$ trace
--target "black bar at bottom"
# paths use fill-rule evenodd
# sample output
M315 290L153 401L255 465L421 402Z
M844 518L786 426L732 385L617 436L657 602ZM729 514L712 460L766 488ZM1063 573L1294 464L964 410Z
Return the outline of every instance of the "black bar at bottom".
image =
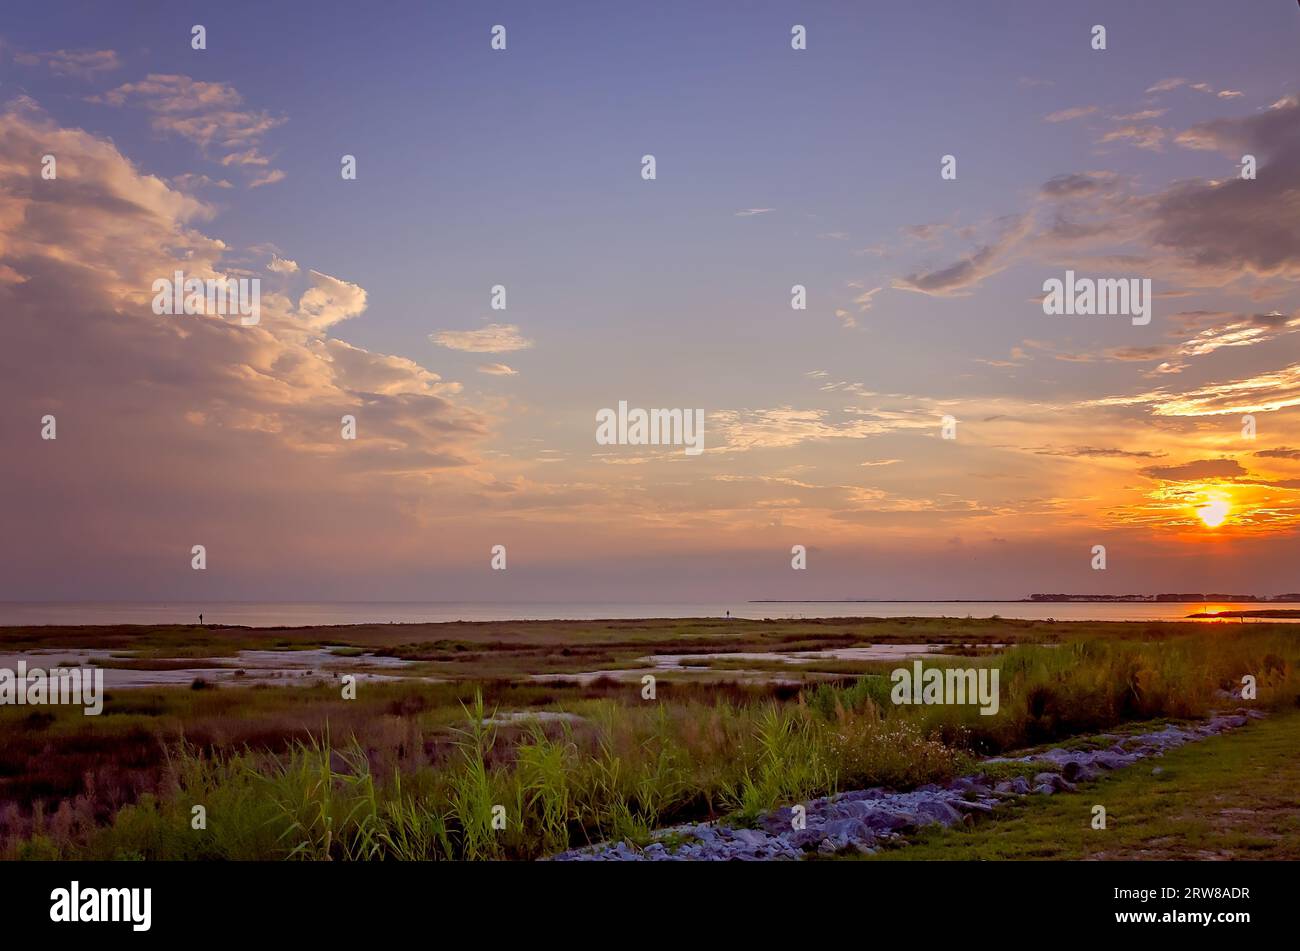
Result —
M961 934L997 943L1011 935L1121 936L1126 933L1183 942L1197 934L1221 944L1295 923L1295 866L1285 863L1110 862L1080 863L886 863L866 862L646 864L578 863L369 863L122 863L0 863L0 903L6 938L42 934L134 941L193 939L328 938L372 941L391 928L433 938L480 930L494 941L536 939L547 933L583 944L653 933L666 940L719 926L731 937L804 936L847 928L865 937L880 927L901 927L921 940ZM124 920L91 922L52 919L114 914ZM148 889L148 930L143 930L144 892L103 891ZM73 881L80 908L72 914Z

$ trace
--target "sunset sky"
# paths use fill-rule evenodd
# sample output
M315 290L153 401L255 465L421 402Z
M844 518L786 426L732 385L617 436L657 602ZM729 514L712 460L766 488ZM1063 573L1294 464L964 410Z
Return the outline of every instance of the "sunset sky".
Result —
M318 3L311 10L267 3L54 3L0 12L0 599L537 600L1020 597L1033 592L1300 591L1300 9L1290 2L690 3ZM261 278L262 322L152 313L152 282L175 272ZM1044 315L1042 283L1065 274L1152 279L1153 320ZM705 451L595 443L595 413L622 400L635 407L703 408ZM494 544L508 547L508 571L489 569ZM808 310L791 310L791 285L808 287ZM793 544L808 547L808 571L790 569ZM340 439L341 415L356 415L358 440ZM794 23L808 27L808 50L789 48ZM190 570L193 544L207 546L208 570ZM956 156L957 180L940 180L942 155ZM641 180L641 155L656 156L657 180ZM190 49L194 23L207 26L207 50ZM506 51L488 48L496 23L509 31ZM505 312L488 306L494 284L508 288ZM1107 27L1107 50L1090 49L1092 25ZM357 156L357 180L340 178L342 155ZM1239 177L1244 153L1257 156L1257 179ZM1108 570L1090 569L1095 544L1107 546ZM41 440L43 415L57 417L57 440ZM943 415L959 420L956 440L940 438ZM44 154L57 157L57 179L41 178ZM1243 415L1255 415L1256 439L1242 438Z

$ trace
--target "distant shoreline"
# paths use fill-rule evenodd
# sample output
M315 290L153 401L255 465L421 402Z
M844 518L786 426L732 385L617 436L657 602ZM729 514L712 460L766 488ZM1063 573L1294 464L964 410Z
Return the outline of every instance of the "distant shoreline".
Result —
M1119 604L1200 604L1210 603L1293 604L1300 603L1300 597L1284 597L1265 599L1244 600L1240 598L1194 597L1166 598L1157 601L1154 597L1091 596L1073 596L1065 598L972 599L787 599L752 599L746 602L752 604L935 604L1063 604L1086 603Z
M1264 609L1262 610L1204 612L1187 615L1190 619L1237 618L1261 618L1265 619L1272 618L1284 619L1289 618L1300 618L1300 610L1294 609Z
M968 599L886 601L867 598L842 603L829 600L768 600L697 603L586 603L416 602L239 603L223 602L24 604L0 603L0 627L143 625L192 625L199 622L241 627L343 626L357 624L500 623L526 621L593 622L607 620L731 618L770 619L872 617L999 617L1022 620L1063 621L1167 621L1184 618L1191 613L1300 608L1300 602L1242 602L1203 598L1178 602L1098 600L1047 601L1035 599L979 601Z

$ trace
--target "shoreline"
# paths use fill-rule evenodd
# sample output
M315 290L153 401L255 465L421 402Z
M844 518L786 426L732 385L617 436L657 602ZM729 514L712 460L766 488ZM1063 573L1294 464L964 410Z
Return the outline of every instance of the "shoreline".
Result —
M1162 599L1135 597L1080 596L1060 599L1029 598L1013 599L782 599L752 599L745 602L751 604L983 604L1027 604L1042 605L1065 604L1203 604L1209 602L1218 603L1222 600L1235 604L1300 604L1300 598L1281 598L1244 601L1237 599L1195 598Z
M960 622L977 622L1072 627L1091 625L1107 627L1159 624L1198 626L1220 622L1257 622L1300 623L1300 608L1252 611L1199 612L1184 615L1153 617L1058 617L1028 618L993 615L814 615L787 617L725 617L713 616L549 618L459 619L399 621L352 621L285 624L259 624L176 622L121 623L112 621L51 624L0 624L0 646L6 634L21 633L94 631L144 634L203 630L211 635L223 632L243 632L269 635L290 632L331 631L342 632L380 629L388 631L412 631L425 628L447 629L455 627L484 628L504 626L526 626L538 628L560 628L578 625L656 625L712 623L727 624L854 624Z
M310 604L223 602L137 604L15 605L0 602L0 630L15 628L144 627L197 628L201 614L207 627L277 629L313 627L406 626L429 624L547 624L686 623L739 621L756 622L805 621L877 623L882 620L1006 620L1047 623L1079 622L1152 623L1187 621L1204 623L1222 619L1300 620L1300 602L1126 602L822 601L780 602L648 603L552 603L426 603L350 602Z
M335 623L259 624L176 622L121 623L112 621L53 624L0 624L0 640L6 633L92 630L125 632L135 634L202 630L208 632L258 632L266 634L328 630L335 631L358 631L372 629L394 630L426 628L516 626L546 627L580 625L719 624L854 624L958 622L982 622L1000 624L1082 626L1086 625L1125 626L1154 623L1203 626L1206 622L1248 620L1285 622L1300 621L1300 609L1206 612L1164 617L1068 618L1024 618L995 615L802 615L793 617L683 616L609 617L462 619L404 621L344 621Z

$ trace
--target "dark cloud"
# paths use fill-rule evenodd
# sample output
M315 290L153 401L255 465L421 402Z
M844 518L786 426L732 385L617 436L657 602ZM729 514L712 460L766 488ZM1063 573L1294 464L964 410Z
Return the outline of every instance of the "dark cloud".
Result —
M967 294L990 276L1027 255L1068 251L1075 260L1089 244L1106 251L1089 259L1091 264L1116 268L1125 267L1194 287L1223 287L1249 277L1300 281L1300 97L1291 95L1258 114L1197 124L1176 138L1182 147L1221 150L1233 158L1219 179L1180 181L1152 194L1137 194L1126 180L1113 173L1091 171L1060 174L1041 184L1032 209L1011 219L1000 236L949 264L916 270L894 280L894 286L936 296ZM1141 147L1156 148L1163 142L1164 130L1123 129L1110 133L1111 141L1126 137ZM1259 170L1255 180L1240 179L1235 166L1245 152L1256 155ZM1125 243L1141 249L1118 256L1113 249Z
M1126 362L1147 362L1163 358L1169 353L1169 348L1161 346L1148 346L1144 347L1130 347L1114 348L1106 351L1105 356L1109 359Z
M1151 478L1164 481L1181 482L1233 478L1247 475L1246 471L1235 459L1209 459L1194 461L1178 465L1149 467L1142 470L1143 474Z
M892 282L895 288L914 291L934 296L951 296L960 294L978 285L985 279L1005 267L1010 253L1028 233L1032 220L1028 215L1006 217L998 221L999 234L996 238L955 263L939 268L914 272Z
M1041 455L1083 458L1160 458L1164 456L1164 452L1150 451L1126 450L1114 448L1074 447L1065 448L1046 448L1035 450L1035 454Z
M1111 173L1101 172L1063 174L1056 176L1044 183L1040 190L1042 194L1054 198L1069 197L1073 198L1091 194L1112 188L1117 177Z
M1183 261L1226 282L1243 270L1255 275L1300 278L1300 97L1287 97L1260 114L1237 119L1222 119L1194 126L1177 139L1185 147L1222 150L1236 162L1246 153L1256 154L1259 164L1256 180L1243 180L1228 167L1224 180L1213 182L1194 181L1177 184L1148 202L1152 225L1149 236L1153 244L1179 256Z

